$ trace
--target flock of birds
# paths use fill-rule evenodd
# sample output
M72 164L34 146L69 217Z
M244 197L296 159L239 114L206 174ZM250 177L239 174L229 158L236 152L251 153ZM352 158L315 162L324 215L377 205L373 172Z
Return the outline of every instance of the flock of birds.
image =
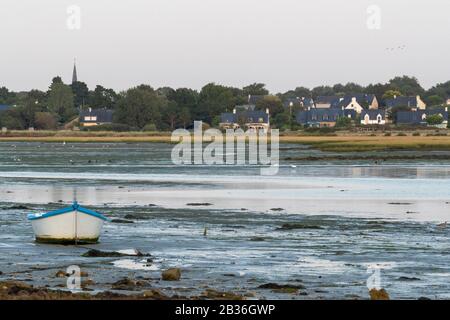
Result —
M385 50L388 51L393 51L400 50L402 51L406 49L406 45L400 45L402 46L394 47L386 47Z

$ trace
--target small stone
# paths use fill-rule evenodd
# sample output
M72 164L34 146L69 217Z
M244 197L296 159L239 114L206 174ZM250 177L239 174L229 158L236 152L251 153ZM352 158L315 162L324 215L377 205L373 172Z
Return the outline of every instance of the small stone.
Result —
M155 289L151 289L153 290L148 290L143 292L143 297L149 299L157 299L155 300L162 299L167 299L168 297L159 290Z
M125 224L133 224L134 222L130 220L120 219L115 219L111 220L112 223Z
M55 275L55 277L60 278L65 278L66 276L66 272L61 270L59 270Z
M382 289L378 290L374 288L369 291L370 299L373 300L390 300L390 299L389 295L385 289Z
M181 270L178 268L172 268L162 272L162 280L167 281L179 281L181 277Z

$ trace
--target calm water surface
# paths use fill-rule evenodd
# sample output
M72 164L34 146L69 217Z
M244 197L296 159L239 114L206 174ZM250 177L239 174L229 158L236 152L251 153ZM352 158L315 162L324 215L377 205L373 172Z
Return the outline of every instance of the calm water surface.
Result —
M75 263L88 270L97 284L95 290L110 290L110 283L125 276L159 278L160 269L176 266L183 268L183 280L167 288L156 280L152 285L188 295L202 290L206 286L243 293L254 292L257 298L266 297L289 299L367 297L368 266L381 267L381 282L394 298L450 298L449 230L437 228L436 224L449 220L450 198L450 161L436 160L389 160L376 164L369 160L308 161L306 157L336 155L309 149L304 146L286 144L281 146L281 159L296 158L295 162L281 160L279 175L273 176L260 176L258 166L174 166L170 161L171 144L100 144L0 143L0 263L1 279L18 279L56 287L62 283L53 276L56 271ZM75 192L80 203L103 212L113 218L128 218L133 224L106 224L100 244L91 247L107 250L120 250L136 248L154 255L155 259L151 267L138 259L96 259L79 257L87 248L39 245L34 242L31 226L26 220L26 214L58 208L71 201ZM307 296L276 293L256 288L267 282L303 284ZM280 226L295 223L304 229L283 230ZM419 151L399 152L409 156L424 154ZM191 207L188 203L209 203L209 206ZM208 237L203 236L204 227L208 229Z

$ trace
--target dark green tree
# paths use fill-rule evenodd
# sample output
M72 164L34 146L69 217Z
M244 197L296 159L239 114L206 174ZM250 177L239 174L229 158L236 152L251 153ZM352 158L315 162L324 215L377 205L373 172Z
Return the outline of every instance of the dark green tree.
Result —
M148 124L155 124L158 129L162 128L161 124L162 112L167 106L168 102L166 98L157 94L157 92L151 87L147 85L140 85L140 86L130 89L123 93L121 97L117 103L116 110L114 117L115 122L129 125L131 127L136 127L141 129Z
M203 87L199 95L198 106L192 113L194 120L201 120L207 123L211 123L212 119L217 115L228 110L232 109L235 105L236 101L236 97L234 96L232 88L226 87L221 85L217 85L214 83L210 83Z
M256 105L256 109L264 111L266 111L266 109L269 109L270 115L273 117L280 113L283 113L284 109L283 104L280 98L276 96L265 96L262 100L258 101Z
M406 76L401 76L403 77L396 77L390 80L389 82L389 86L391 90L395 90L403 93L403 95L407 96L424 95L425 91L420 84L417 79L418 78Z
M100 85L97 85L94 90L89 92L88 104L91 108L96 109L105 108L110 109L114 109L119 98L118 94L112 89L107 89Z
M13 105L17 102L16 101L17 98L15 93L10 91L9 89L3 86L4 87L0 87L0 105Z
M265 84L261 83L254 83L247 86L243 87L242 91L244 96L248 97L248 95L268 95L269 93L269 91L265 88Z
M74 106L74 96L71 87L61 82L59 77L55 77L53 80L51 85L47 94L47 103L49 111L58 116L59 122L64 123L72 119L77 113L77 112Z
M89 98L89 90L87 86L84 82L77 81L77 82L71 84L70 87L71 87L74 98L74 106L77 108L81 108L86 105L88 104Z
M331 86L319 86L312 89L312 95L315 100L318 96L332 96L336 94Z

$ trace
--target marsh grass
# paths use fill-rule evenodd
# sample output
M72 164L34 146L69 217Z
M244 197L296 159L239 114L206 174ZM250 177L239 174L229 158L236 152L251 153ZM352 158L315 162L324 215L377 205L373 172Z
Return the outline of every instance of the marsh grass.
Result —
M450 137L444 132L431 135L396 135L386 136L381 133L373 137L372 133L364 135L352 133L346 133L339 135L327 136L317 135L304 135L300 133L279 136L280 143L305 144L317 149L324 151L350 152L367 151L392 150L450 150ZM0 141L23 142L60 142L87 143L91 142L132 143L146 142L155 143L171 143L171 132L95 132L73 131L10 131L6 133L0 133Z

